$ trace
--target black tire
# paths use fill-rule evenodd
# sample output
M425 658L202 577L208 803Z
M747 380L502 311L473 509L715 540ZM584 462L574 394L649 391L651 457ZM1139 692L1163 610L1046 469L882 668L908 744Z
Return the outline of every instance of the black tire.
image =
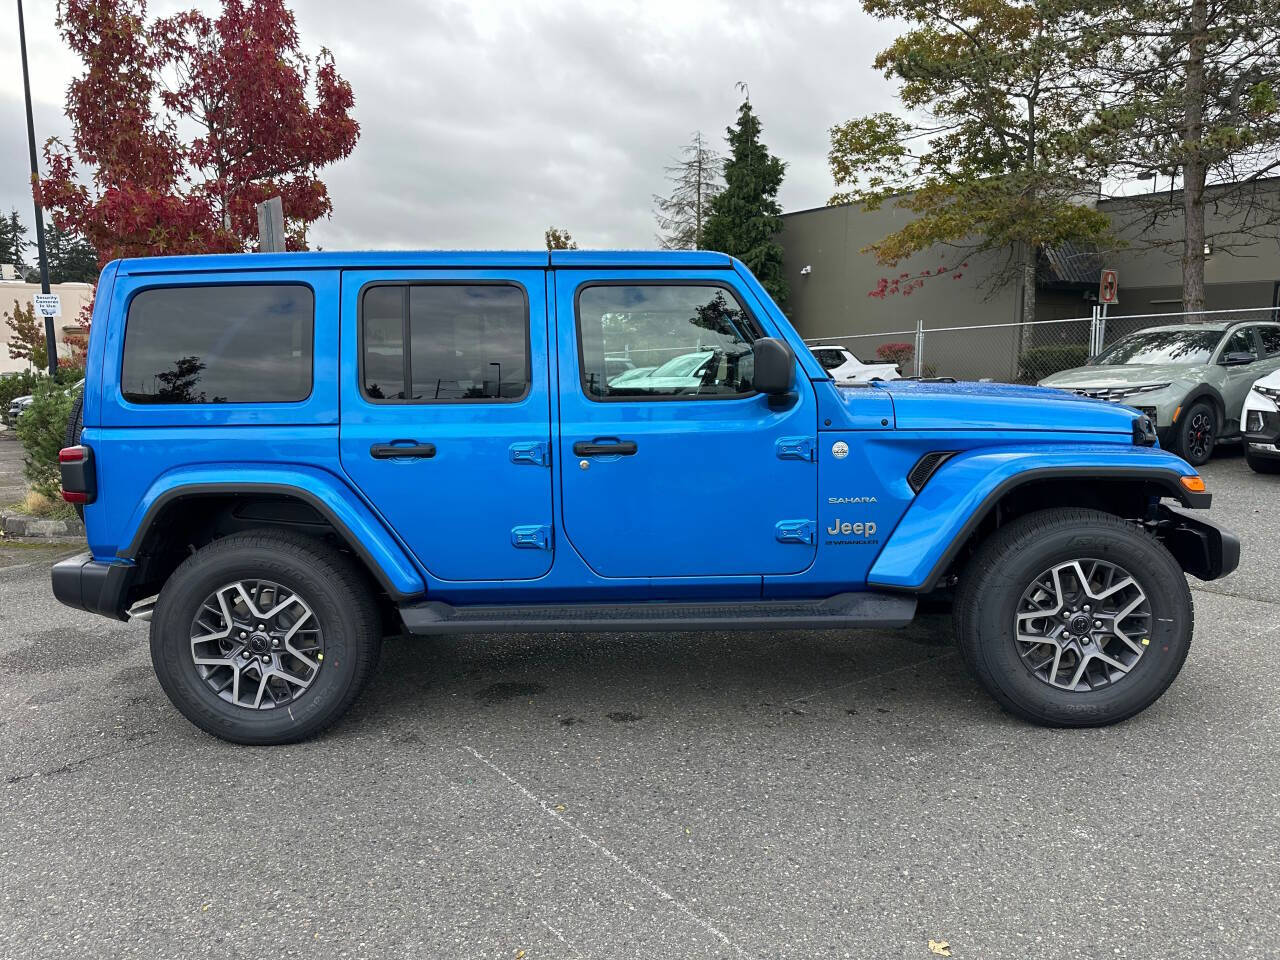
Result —
M84 392L82 388L75 391L72 405L64 438L64 448L79 445L83 432L83 406ZM72 505L82 522L84 517L84 504L77 503Z
M1248 465L1255 473L1272 475L1280 473L1280 457L1256 455L1251 453L1246 442L1245 447L1245 458Z
M64 447L71 447L79 444L83 431L83 388L75 391L64 437Z
M1220 425L1216 409L1213 403L1207 400L1198 400L1182 413L1180 422L1177 429L1177 446L1176 453L1193 466L1199 466L1210 460L1216 442Z
M955 607L955 625L960 649L973 676L1007 710L1038 725L1061 727L1094 727L1120 722L1142 711L1163 694L1178 674L1189 652L1193 627L1193 603L1185 575L1169 552L1153 537L1134 524L1102 512L1077 508L1061 508L1028 514L1000 529L979 547L962 576ZM1116 564L1131 575L1146 596L1152 614L1148 641L1130 672L1100 689L1074 690L1053 686L1033 673L1018 651L1027 649L1016 642L1014 624L1023 594L1041 573L1069 560L1085 558Z
M345 556L322 542L300 534L267 529L236 534L211 543L188 558L166 582L154 610L150 633L151 658L161 685L175 707L195 725L216 736L235 743L259 745L291 743L317 735L340 718L354 702L374 671L381 648L380 617L367 580ZM198 673L192 655L192 623L205 600L224 585L242 580L270 580L298 593L310 606L323 633L323 660L310 686L287 705L261 710L224 701Z

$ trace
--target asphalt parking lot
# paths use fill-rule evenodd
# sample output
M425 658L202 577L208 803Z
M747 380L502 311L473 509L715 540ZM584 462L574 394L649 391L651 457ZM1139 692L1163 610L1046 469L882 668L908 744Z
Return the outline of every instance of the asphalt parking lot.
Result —
M928 941L947 941L955 958L1280 956L1280 586L1280 477L1255 477L1232 450L1203 469L1216 499L1211 515L1243 536L1242 569L1218 584L1193 583L1198 622L1192 654L1179 680L1159 703L1125 725L1083 732L1036 729L1004 715L963 672L944 617L925 618L906 633L498 636L388 641L378 679L350 717L321 740L292 747L253 749L228 745L197 731L169 706L150 670L145 627L113 623L58 606L49 595L47 565L69 547L0 546L0 957L365 957L462 958L780 957L931 958Z

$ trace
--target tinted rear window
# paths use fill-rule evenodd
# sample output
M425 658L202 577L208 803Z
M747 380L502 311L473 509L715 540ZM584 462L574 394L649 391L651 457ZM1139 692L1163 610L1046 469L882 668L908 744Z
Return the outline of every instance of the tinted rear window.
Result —
M143 404L275 403L302 401L311 394L313 357L314 298L310 288L300 285L210 285L145 290L134 296L128 311L121 386L126 401Z
M508 284L387 284L367 287L361 302L363 391L367 398L377 401L426 402L459 401L517 401L527 394L530 378L528 306L523 288Z

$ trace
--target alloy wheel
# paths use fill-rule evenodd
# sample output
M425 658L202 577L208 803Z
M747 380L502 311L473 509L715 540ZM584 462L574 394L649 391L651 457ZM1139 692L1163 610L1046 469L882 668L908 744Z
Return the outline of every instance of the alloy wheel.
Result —
M1198 410L1191 419L1187 429L1187 448L1194 459L1201 460L1208 457L1214 442L1214 428L1213 419L1210 413L1204 410Z
M1022 663L1036 678L1054 687L1071 691L1091 691L1114 685L1130 673L1147 649L1152 621L1151 606L1145 593L1133 575L1114 563L1093 559L1076 559L1055 565L1038 575L1021 595L1015 617L1015 640Z
M190 639L192 657L199 676L220 699L248 709L270 709L294 702L312 686L324 662L323 639L320 624L311 606L300 595L284 585L265 580L243 580L221 586L204 600L192 621Z

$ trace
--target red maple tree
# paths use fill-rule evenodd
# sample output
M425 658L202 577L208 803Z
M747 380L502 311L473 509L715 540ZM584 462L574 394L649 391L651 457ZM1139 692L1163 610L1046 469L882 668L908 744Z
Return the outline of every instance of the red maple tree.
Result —
M37 200L98 249L102 264L116 257L253 250L257 235L256 203L278 194L283 200L289 249L306 248L306 226L329 214L333 206L319 169L352 153L360 130L351 114L354 98L350 84L338 74L328 49L311 58L302 52L294 17L282 0L223 0L216 19L194 10L148 22L145 0L60 0L57 23L65 42L84 60L85 70L69 87L65 109L72 126L71 146L52 138L44 148L48 174L36 186Z

